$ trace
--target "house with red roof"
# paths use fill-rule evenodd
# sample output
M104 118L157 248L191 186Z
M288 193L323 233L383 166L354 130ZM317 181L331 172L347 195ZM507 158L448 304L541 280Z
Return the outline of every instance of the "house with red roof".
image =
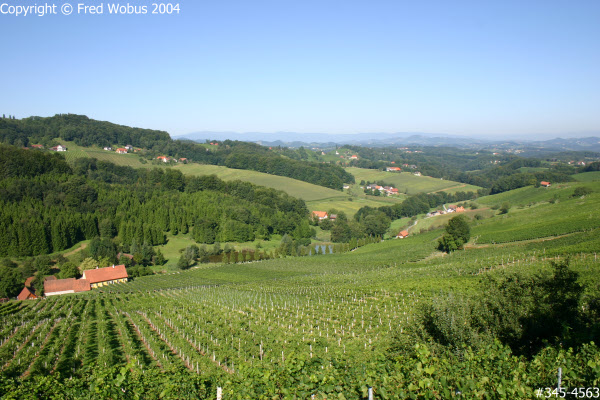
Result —
M314 219L323 220L328 218L328 216L327 212L323 211L313 211L312 214L312 216Z
M17 297L18 300L24 300L35 299L39 298L35 295L35 290L31 288L25 287L23 289Z
M396 238L400 238L401 239L405 238L409 236L409 232L406 230L402 230L404 231L399 232L397 236L396 237Z
M545 181L541 181L540 184L541 186L545 187L549 187L551 186L550 182Z
M116 153L121 154L127 154L128 150L125 148L118 148L116 151Z
M31 145L32 148L37 149L43 149L44 147L43 145L39 144L38 144Z
M44 293L46 297L56 295L60 295L80 292L87 291L91 290L89 281L84 279L68 278L67 279L63 279L45 280L44 285Z
M170 161L170 158L165 156L158 156L157 159L165 163L166 163Z
M386 170L388 172L401 172L401 168L399 167L387 167Z
M61 145L58 145L53 147L49 150L53 151L62 152L67 151L67 149L66 147Z
M82 280L86 280L89 281L91 288L97 288L116 283L124 283L128 281L128 276L125 265L114 265L111 267L99 268L83 271L83 275Z

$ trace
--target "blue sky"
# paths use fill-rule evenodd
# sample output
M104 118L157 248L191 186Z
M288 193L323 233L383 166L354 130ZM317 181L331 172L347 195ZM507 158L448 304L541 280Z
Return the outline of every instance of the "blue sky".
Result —
M0 35L2 42L0 112L20 117L72 112L127 125L166 130L174 136L196 131L278 131L344 133L373 132L426 132L501 137L551 137L600 133L600 2L596 0L556 1L227 1L182 0L179 15L108 15L107 4L112 1L82 0L86 5L104 4L104 15L55 15L18 17L0 14ZM0 0L13 6L41 3L27 0ZM151 12L151 0L133 0L132 5L146 5ZM59 8L66 0L55 1Z

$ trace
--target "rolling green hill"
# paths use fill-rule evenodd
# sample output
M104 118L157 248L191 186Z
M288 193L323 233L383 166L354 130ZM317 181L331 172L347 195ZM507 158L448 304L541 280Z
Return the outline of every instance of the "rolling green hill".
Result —
M397 199L367 197L360 192L355 196L336 190L285 177L248 170L233 169L228 167L193 163L183 164L176 164L171 166L158 162L147 162L137 154L118 154L113 151L105 151L97 147L85 147L79 146L72 142L64 142L68 149L64 154L69 163L78 158L95 158L122 166L129 166L135 168L173 168L179 170L186 175L198 176L203 175L214 175L224 180L240 180L267 187L282 190L292 196L305 200L310 210L323 210L336 209L344 212L351 216L355 214L357 210L364 206L379 207L405 198L401 196Z
M380 180L393 185L402 193L415 194L421 192L429 193L439 191L445 191L452 193L458 191L462 191L466 192L471 191L476 192L481 187L425 176L416 176L409 172L403 172L399 173L393 172L387 172L378 170L349 167L345 169L355 176L356 181L360 182L361 180L373 182Z

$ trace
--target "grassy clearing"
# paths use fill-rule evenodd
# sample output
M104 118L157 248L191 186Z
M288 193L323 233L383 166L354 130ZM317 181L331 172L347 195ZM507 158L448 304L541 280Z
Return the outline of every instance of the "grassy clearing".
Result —
M120 166L127 166L135 168L148 168L154 166L149 163L142 163L139 155L134 153L128 154L118 154L114 151L106 151L101 148L95 146L91 147L84 147L76 145L74 142L63 142L68 149L64 154L67 162L71 163L78 158L95 158L102 161L112 162L113 163Z
M590 171L592 172L587 172L573 175L574 179L580 182L593 182L600 181L600 171Z
M351 219L359 209L365 206L376 208L386 205L389 205L389 202L385 202L373 200L372 201L370 196L369 198L353 198L351 202L347 199L341 199L335 198L316 201L310 201L306 203L310 211L328 211L334 209L344 212Z
M428 193L438 191L476 191L481 188L476 186L463 184L458 182L450 181L424 176L416 176L409 172L394 173L377 170L350 167L345 169L355 176L356 181L359 182L362 180L374 182L380 180L393 185L398 188L401 193L414 194L421 192Z
M285 192L294 197L302 199L306 201L310 201L334 198L345 199L349 196L343 192L289 178L254 171L233 169L221 166L205 165L191 163L187 164L176 165L174 168L179 170L183 173L189 175L209 175L213 174L224 180L240 180L250 182L257 185L274 188Z

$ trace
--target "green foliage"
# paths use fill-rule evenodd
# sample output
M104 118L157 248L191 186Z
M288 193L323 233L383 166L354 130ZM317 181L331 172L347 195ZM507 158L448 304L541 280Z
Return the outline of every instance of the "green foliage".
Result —
M445 233L439 241L438 244L438 249L449 253L461 249L463 245L469 241L470 237L470 229L468 219L463 215L459 215L450 219L445 229Z
M16 269L8 267L0 267L0 298L12 298L17 296L23 287L24 280L21 275Z
M509 212L510 208L510 204L508 202L504 202L499 209L499 213L502 214L507 214Z
M591 188L583 186L580 186L576 188L575 189L572 196L573 197L582 197L590 194L594 192L593 191Z
M60 279L73 278L79 278L81 275L78 266L71 262L64 262L60 267Z

